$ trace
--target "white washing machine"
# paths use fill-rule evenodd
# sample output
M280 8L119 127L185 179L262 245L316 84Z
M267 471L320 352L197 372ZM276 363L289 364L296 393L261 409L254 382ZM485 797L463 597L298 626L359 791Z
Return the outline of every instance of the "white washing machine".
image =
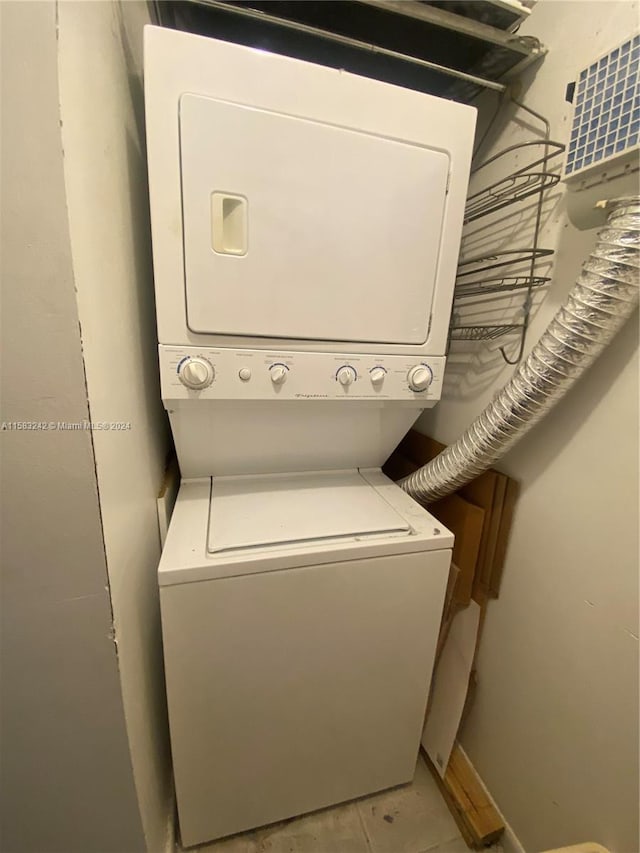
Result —
M371 470L223 477L183 483L159 569L164 646L175 779L183 844L188 845L262 825L409 781L414 773L454 537L376 469Z
M158 571L170 729L181 836L187 847L409 781L414 773L453 541L452 535L380 472L380 467L422 411L436 403L441 393L446 341L474 133L475 109L329 68L181 32L152 27L145 30L145 89L148 157L161 384L183 478Z

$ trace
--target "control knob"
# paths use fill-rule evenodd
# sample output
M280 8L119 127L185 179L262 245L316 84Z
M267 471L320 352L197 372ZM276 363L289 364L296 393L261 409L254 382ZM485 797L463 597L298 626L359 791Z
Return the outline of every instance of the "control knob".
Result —
M194 390L201 390L209 386L213 381L215 374L215 370L209 361L202 357L189 357L180 365L178 376L183 385Z
M408 373L407 378L409 386L412 390L420 392L426 390L432 382L433 374L431 370L427 365L420 364L411 368Z
M282 385L286 381L287 377L287 369L285 366L276 364L270 367L270 374L271 380L274 385Z
M357 374L354 368L350 366L342 366L337 372L336 377L340 383L343 387L347 387L353 383L356 379Z
M374 367L370 372L370 377L371 383L375 386L379 386L383 383L386 373L385 369L381 367Z

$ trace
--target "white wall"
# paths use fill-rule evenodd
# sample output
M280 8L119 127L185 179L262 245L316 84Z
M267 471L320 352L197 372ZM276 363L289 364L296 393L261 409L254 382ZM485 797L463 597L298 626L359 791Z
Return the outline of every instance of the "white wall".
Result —
M1 517L1 611L0 849L9 853L140 853L145 847L128 746L116 651L111 632L111 613L91 435L87 430L36 429L19 431L2 429ZM1 2L2 38L2 422L80 423L89 417L67 224L58 106L56 12L54 3Z
M463 745L528 852L589 840L600 842L618 853L638 852L638 423L638 334L637 313L603 356L557 408L496 466L521 481L522 487L499 600L490 604L480 655L478 696L463 734ZM565 85L594 57L619 43L638 26L638 3L541 1L520 33L538 35L551 51L537 71L528 75L524 102L550 117L552 138L567 141L570 106L564 101ZM453 441L505 382L512 370L503 366L495 345L453 347L442 403L419 421L419 429L445 442ZM529 340L534 343L574 282L583 259L595 242L595 232L577 232L567 220L563 190L558 189L545 204L541 245L557 248L551 287L542 303L539 298ZM536 123L510 109L517 122L499 120L482 153L483 157L532 132ZM534 208L526 206L523 214L496 217L502 247L527 244ZM468 253L487 237L472 225ZM490 96L483 105L485 116L493 111Z
M94 432L96 469L125 713L136 785L148 849L154 853L164 848L167 838L171 790L156 573L160 552L155 500L161 485L169 437L159 389L144 140L142 70L142 27L150 21L148 5L141 2L63 2L58 4L60 108L70 235L91 420L131 422L131 430Z

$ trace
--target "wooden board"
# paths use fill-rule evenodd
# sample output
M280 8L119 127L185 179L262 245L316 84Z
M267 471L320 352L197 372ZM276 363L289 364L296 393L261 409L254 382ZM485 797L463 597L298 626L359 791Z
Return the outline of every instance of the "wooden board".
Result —
M504 499L509 478L502 474L497 474L496 486L491 514L491 521L488 532L487 541L486 561L482 568L481 579L484 590L490 593L490 583L495 564L495 557L498 539L499 531L503 518Z
M459 573L459 569L452 560L450 569L441 624L436 647L436 651L434 661L434 668L436 666L445 643L454 617L460 606L455 600L454 595Z
M478 558L478 570L476 584L484 573L487 562L490 558L488 544L490 528L492 524L497 482L500 475L494 471L486 471L460 489L461 496L483 509L485 513L483 533Z
M482 604L488 597L498 597L501 578L504 566L509 535L516 501L519 491L518 484L505 475L493 469L489 469L462 487L458 492L459 496L485 511L484 525L478 558L478 570L472 598ZM414 430L410 430L385 466L385 472L394 479L404 476L430 461L447 447L443 444Z
M457 602L465 606L470 602L472 594L484 524L484 511L454 493L430 505L428 510L454 534L453 559L459 570L454 596Z
M476 576L474 586L474 599L478 601L489 593L490 580L493 569L496 545L502 513L507 478L498 472L490 469L466 485L459 491L467 500L472 500L485 510L485 520Z
M421 751L427 765L430 770L451 813L467 846L472 849L476 849L477 845L476 841L466 823L462 814L458 809L455 801L449 790L440 776L436 768L422 747Z
M466 843L470 848L480 850L498 840L504 832L504 825L500 816L487 794L479 778L458 745L453 750L449 769L442 780L436 768L424 752L426 762L433 775Z
M398 450L404 457L410 459L418 466L420 466L431 460L447 447L439 442L412 429L405 437L399 445Z
M179 489L180 483L180 474L176 457L172 454L167 461L163 480L160 491L157 498L157 509L160 544L163 548L166 537L171 517Z
M498 840L504 831L504 824L499 814L493 805L475 771L457 743L452 752L444 783L449 790L458 807L463 811L463 818L475 840L483 845L491 844Z
M507 478L506 486L500 523L498 531L493 563L493 567L489 581L489 590L492 596L497 598L499 594L500 584L504 567L509 537L512 525L516 502L519 495L519 484L511 478Z
M415 471L419 466L412 460L403 455L399 450L396 450L387 461L383 467L383 473L391 479L395 481L399 480Z
M459 490L459 496L485 511L484 526L478 559L478 579L486 593L489 589L489 582L492 572L507 478L497 471L490 469L472 480ZM400 444L397 453L404 460L409 460L418 467L430 461L447 447L443 444L412 429ZM433 511L431 505L428 510Z

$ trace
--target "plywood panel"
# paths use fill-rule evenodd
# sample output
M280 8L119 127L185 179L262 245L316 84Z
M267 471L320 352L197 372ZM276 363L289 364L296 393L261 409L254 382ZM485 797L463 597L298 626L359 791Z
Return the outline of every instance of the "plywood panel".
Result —
M460 570L455 591L455 599L465 607L471 599L484 525L484 511L465 500L456 494L452 494L429 506L429 511L446 527L454 533L455 539L453 551L453 560Z

